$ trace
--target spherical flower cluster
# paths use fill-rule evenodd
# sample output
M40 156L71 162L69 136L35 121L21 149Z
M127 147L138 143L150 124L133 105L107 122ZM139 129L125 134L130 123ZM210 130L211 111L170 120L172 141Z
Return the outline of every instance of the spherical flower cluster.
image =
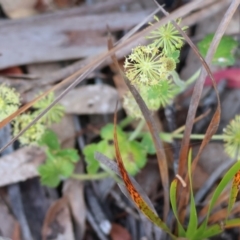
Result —
M5 85L0 85L0 110L1 108L0 115L0 121L1 121L13 113L19 108L20 104L20 97L18 93L12 88L9 87Z
M149 39L153 39L153 43L149 45L152 46L156 48L161 48L162 53L167 56L171 55L172 53L178 49L180 49L183 45L184 38L180 35L178 31L175 27L171 22L170 22L165 25L155 30L150 33L150 36L146 37ZM181 20L180 18L178 21L177 19L177 24L180 24ZM154 16L156 17L154 17L156 21L159 21L158 17ZM186 25L185 27L182 28L183 31L187 29Z
M43 134L46 129L44 125L39 121L25 131L19 138L20 143L23 145L28 145L37 144L38 140L39 141ZM33 121L34 118L33 115L29 114L23 114L19 116L14 120L13 129L13 135L15 136L23 129L29 124Z
M157 51L156 52L156 48L151 48L148 46L138 46L132 50L132 52L126 59L124 65L126 75L130 81L134 84L139 85L154 85L158 84L161 80L169 77L171 71L172 71L176 68L176 64L175 59L164 56Z
M40 121L49 126L50 125L54 123L60 122L64 114L64 106L63 106L60 104L55 104L41 119ZM55 97L53 92L50 92L46 97L40 100L33 105L34 108L36 109L35 114L37 115L39 114L45 109L53 102Z
M230 121L230 122L227 126L223 131L224 135L223 134L225 144L224 145L225 152L232 158L235 159L240 160L240 115L236 115L234 119Z
M153 40L153 42L146 46L138 46L132 50L132 52L126 59L124 65L126 76L130 81L138 90L148 108L152 111L156 110L160 107L164 107L172 101L179 92L177 85L173 84L172 80L175 81L173 76L178 62L180 53L179 49L183 46L183 41L184 39L175 28L173 24L169 22L169 23L152 32L148 38ZM136 118L142 118L142 115L137 104L131 94L127 93L124 97L123 104L128 114ZM154 20L159 21L159 20L156 16ZM176 22L180 25L180 19ZM182 30L187 29L184 26Z

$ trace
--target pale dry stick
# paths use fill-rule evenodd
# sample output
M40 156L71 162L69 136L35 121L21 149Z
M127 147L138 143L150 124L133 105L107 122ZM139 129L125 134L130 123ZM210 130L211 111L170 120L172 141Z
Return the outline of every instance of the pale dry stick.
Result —
M180 8L171 14L170 16L166 17L152 25L128 39L123 43L121 43L112 49L101 54L95 58L92 62L61 82L37 98L40 99L39 100L45 96L48 92L54 91L67 84L67 83L71 83L60 95L56 97L54 101L42 112L26 127L7 144L2 148L1 147L0 152L6 148L6 147L12 143L20 136L30 127L35 123L45 114L64 96L72 89L76 86L104 61L108 57L110 56L123 47L133 42L138 39L140 39L145 36L158 27L159 27L174 19L178 18L184 15L193 10L198 9L199 5L203 4L203 0L197 0L190 3ZM15 113L14 113L8 117L1 122L0 123L1 127L5 126L5 125L15 117ZM27 109L23 107L21 110L18 110L19 114L22 112L27 110L30 106L28 105ZM79 76L73 81L72 83L74 77Z

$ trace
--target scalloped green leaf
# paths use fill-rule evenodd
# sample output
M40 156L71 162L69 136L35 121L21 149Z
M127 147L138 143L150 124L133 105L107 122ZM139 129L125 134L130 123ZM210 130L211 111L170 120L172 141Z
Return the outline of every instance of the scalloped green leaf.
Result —
M101 138L107 140L113 140L114 125L112 124L108 124L106 125L101 129L100 134ZM123 141L127 139L127 137L126 133L124 133L120 127L117 127L117 133L119 137L119 141Z
M147 153L146 152L142 147L142 146L139 142L135 141L129 141L131 142L127 142L119 144L119 146L123 159L124 165L127 170L131 175L135 175L140 169L144 167L147 161L147 156L146 158Z
M239 43L230 36L223 36L214 55L212 63L219 66L223 67L230 66L234 65L235 62L234 51L237 47ZM201 54L205 57L212 41L214 34L208 34L204 39L197 44L198 47Z
M61 158L65 161L75 162L73 163L75 163L79 161L79 156L77 150L73 149L64 149L57 151L55 154L56 157L60 159Z
M46 129L44 133L38 143L41 146L46 146L51 149L56 150L60 149L60 144L58 140L58 137L55 132L49 129Z
M41 179L41 184L50 187L57 187L61 181L58 175L57 169L53 163L49 161L42 165L38 167L38 171L40 175Z
M109 158L112 159L115 157L114 150L114 148L112 140L104 140L100 141L97 145L97 149L100 153L101 152Z

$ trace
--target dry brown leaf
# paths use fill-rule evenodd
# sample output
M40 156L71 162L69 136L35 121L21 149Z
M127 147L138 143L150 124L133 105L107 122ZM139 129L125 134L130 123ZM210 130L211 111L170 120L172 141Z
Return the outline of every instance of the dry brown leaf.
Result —
M68 206L68 202L67 198L63 197L55 202L49 209L46 215L46 217L44 221L42 232L42 236L43 240L51 239L52 240L74 240L73 228L71 220L70 212Z
M130 240L132 239L130 234L127 229L126 229L120 225L115 223L113 223L112 226L110 234L111 239L114 240Z
M118 93L115 88L104 84L97 85L88 85L84 86L74 89L59 102L65 107L67 114L101 114L114 113L117 101L118 101Z
M12 153L13 154L6 155L0 158L0 186L4 186L13 183L21 181L25 181L27 179L38 176L37 168L45 159L45 155L42 149L35 147L24 147Z

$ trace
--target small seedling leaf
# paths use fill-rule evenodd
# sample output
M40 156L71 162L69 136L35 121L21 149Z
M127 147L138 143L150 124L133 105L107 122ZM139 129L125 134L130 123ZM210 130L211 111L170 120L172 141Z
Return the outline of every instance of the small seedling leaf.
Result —
M170 200L172 208L173 213L177 221L178 229L178 233L179 237L185 237L186 235L186 233L180 221L179 220L177 208L177 199L176 192L178 180L175 178L172 182L170 186Z
M187 235L186 233L187 238L192 239L192 238L195 234L197 229L198 224L198 220L196 208L193 191L192 178L192 173L191 169L192 169L191 165L192 159L191 154L192 156L192 152L190 149L188 159L188 173L189 177L190 191L190 215L189 222L187 230Z

